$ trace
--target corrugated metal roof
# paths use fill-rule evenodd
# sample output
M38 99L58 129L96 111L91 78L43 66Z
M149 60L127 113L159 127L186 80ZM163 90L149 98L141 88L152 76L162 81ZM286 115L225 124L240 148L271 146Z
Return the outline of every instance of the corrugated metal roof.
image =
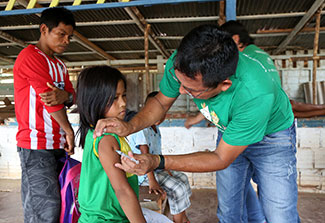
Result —
M74 11L75 18L78 25L75 30L91 41L103 50L117 59L140 59L144 58L144 33L124 8L110 8L106 9ZM262 30L293 29L315 2L314 0L287 1L279 0L239 0L237 3L237 16L246 27L249 32L255 36L255 43L259 46L263 47L271 53L287 37L289 33L275 34L256 34ZM213 2L199 2L145 6L136 7L151 26L151 30L164 47L169 53L176 49L180 42L182 37L193 28L199 25L209 23L217 23L219 12L219 1ZM38 25L39 17L34 14L29 15L0 16L0 30L16 38L29 43L35 43L39 37ZM63 57L67 61L73 62L103 60L104 58L76 42L72 42ZM313 49L314 32L309 32L298 35L288 44L288 49ZM0 56L5 57L14 58L23 47L2 44L9 41L4 39L0 37ZM150 59L155 59L161 54L157 48L151 43L149 44L150 54L149 52ZM319 48L325 49L325 31L320 33L319 44ZM307 23L307 27L314 27L315 23L314 17ZM322 15L321 23L321 27L325 27L325 19ZM72 5L72 1L66 0L62 5ZM88 24L84 24L91 22L106 22L106 24ZM23 9L24 7L16 4L13 9ZM8 61L0 61L0 65L9 65ZM4 10L5 4L0 4L0 11ZM265 18L265 15L277 15L272 18ZM279 13L288 13L285 17ZM0 0L0 3L6 2L8 0ZM126 36L133 40L125 40ZM43 8L48 5L42 3ZM35 25L28 28L27 25ZM11 27L13 30L5 29ZM94 3L94 0L87 3ZM117 2L115 1L105 1L108 2ZM298 16L294 13L300 13ZM256 18L251 17L258 15Z

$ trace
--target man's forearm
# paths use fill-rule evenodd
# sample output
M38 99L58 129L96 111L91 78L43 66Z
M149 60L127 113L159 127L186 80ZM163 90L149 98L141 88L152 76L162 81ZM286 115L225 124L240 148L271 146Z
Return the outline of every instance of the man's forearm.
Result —
M172 170L190 172L208 172L220 170L227 168L238 156L240 154L248 147L246 146L233 146L228 144L221 140L216 150L212 152L198 152L189 154L181 155L168 155L164 156L165 160L165 170Z
M65 132L67 134L74 134L73 130L68 120L68 119L65 108L62 108L61 110L54 112L50 113L51 116L57 121L60 126Z
M217 153L211 152L196 152L196 153L181 155L164 155L165 159L165 169L167 170L171 170L189 172L210 172L214 171L221 170L227 167L227 164L222 160L220 158Z

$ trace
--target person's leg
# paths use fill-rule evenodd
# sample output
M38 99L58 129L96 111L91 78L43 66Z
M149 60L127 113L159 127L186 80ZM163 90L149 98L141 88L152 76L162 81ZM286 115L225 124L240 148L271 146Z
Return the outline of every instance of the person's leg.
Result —
M176 171L171 171L172 176L171 177L167 171L163 171L155 173L156 180L166 192L170 208L170 212L173 217L175 222L179 222L183 223L187 221L185 210L191 205L190 198L191 194L192 194L190 186L187 177L184 173Z
M290 100L290 101L293 111L297 111L304 112L310 111L325 110L325 104L316 105L314 104L310 104L301 102L293 101L295 100Z
M249 223L264 223L266 222L263 210L256 193L253 188L251 184L248 187L246 202L246 204L248 220Z
M22 174L21 193L24 212L24 223L57 223L59 219L61 202L58 182L57 161L56 155L62 151L58 152L43 150L34 150L19 148L18 146L18 150L21 162Z
M317 116L321 116L325 115L325 104L318 105L302 103L303 102L299 102L292 100L290 100L290 101L294 115L297 118L308 118Z
M297 180L296 161L296 156L295 158L296 148L295 127L294 125L288 129L265 136L261 142L249 146L245 152L253 164L254 168L254 173L259 185L259 198L262 205L267 222L288 223L296 223L300 221L297 209L297 198L298 196L296 178Z
M218 209L217 214L220 223L229 223L248 222L247 218L246 199L247 190L249 185L252 174L252 168L250 163L248 159L244 155L245 150L243 153L239 155L233 163L225 169L220 171L216 171L216 181L218 201ZM217 146L222 136L223 135L219 132L218 135Z

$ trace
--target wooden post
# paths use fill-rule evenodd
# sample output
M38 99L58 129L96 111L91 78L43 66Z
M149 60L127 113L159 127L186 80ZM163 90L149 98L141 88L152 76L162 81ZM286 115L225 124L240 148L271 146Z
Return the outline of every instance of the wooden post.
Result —
M319 39L320 24L321 12L322 7L317 11L316 16L315 34L314 41L313 58L313 77L312 81L313 89L313 104L316 104L317 102L316 96L317 92L316 78L317 68L317 60L319 59L317 56L318 47Z
M145 28L144 36L144 40L145 56L145 68L146 86L146 95L144 97L145 99L147 94L148 95L150 93L151 89L150 75L149 68L149 51L148 53L149 47L149 38L150 24L147 24Z
M219 14L218 25L220 26L224 24L226 20L225 15L225 3L224 1L220 1L219 4Z

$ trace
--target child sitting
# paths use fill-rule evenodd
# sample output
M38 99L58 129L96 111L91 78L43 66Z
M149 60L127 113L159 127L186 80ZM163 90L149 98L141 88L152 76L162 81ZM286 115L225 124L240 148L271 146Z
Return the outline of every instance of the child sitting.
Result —
M78 77L77 92L77 103L80 115L80 127L78 131L80 135L80 146L84 148L82 162L78 200L79 200L81 215L79 219L80 223L116 222L121 223L127 222L142 223L146 221L138 200L138 183L137 176L132 174L126 173L115 167L114 164L120 161L120 157L116 151L117 149L126 154L131 150L124 138L110 133L105 133L94 140L93 135L94 127L99 119L106 118L116 118L123 119L126 112L126 81L124 76L116 69L106 66L98 66L83 70ZM163 218L162 222L158 219L150 222L161 222L165 223L171 221L165 216L154 213Z
M175 223L190 223L186 216L185 210L191 205L190 198L192 193L190 187L187 176L184 173L176 171L171 171L157 170L146 175L138 177L139 181L139 185L149 185L149 193L153 192L157 194L158 193L163 193L167 192L167 198L169 203L170 209L171 214L173 215L173 219ZM128 140L133 152L136 153L142 153L161 154L161 137L158 125L164 121L162 118L157 124L133 134L127 137ZM150 98L155 96L159 92L151 92L147 97L146 101Z

